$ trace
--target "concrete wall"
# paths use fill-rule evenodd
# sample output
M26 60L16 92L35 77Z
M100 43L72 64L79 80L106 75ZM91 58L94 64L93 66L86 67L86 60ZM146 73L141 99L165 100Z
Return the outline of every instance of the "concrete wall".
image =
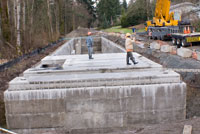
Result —
M101 48L102 46L101 37L93 37L93 50L94 54L98 53L102 53ZM88 49L86 43L86 39L82 39L81 44L81 54L88 54Z
M156 123L163 121L171 121L179 119L184 119L185 115L185 107L186 85L177 83L178 84L164 84L142 85L133 86L113 87L80 88L76 89L67 89L35 90L20 91L10 92L6 91L5 93L6 115L8 123L8 128L17 129L26 129L30 128L34 129L49 128L64 128L65 132L68 131L83 129L97 129L115 127L127 127L131 125L143 123L143 124Z
M76 38L72 39L66 43L58 49L51 55L55 56L63 55L80 54L87 54L88 52L86 42L86 38ZM94 53L114 53L125 52L124 48L123 48L111 41L110 41L103 37L93 37L94 45L93 44L93 49Z
M101 38L102 44L102 53L115 53L126 52L125 49L111 41L103 37Z
M71 55L73 52L74 50L75 52L74 39L71 39L71 40L67 42L56 50L52 55L54 56L63 55Z

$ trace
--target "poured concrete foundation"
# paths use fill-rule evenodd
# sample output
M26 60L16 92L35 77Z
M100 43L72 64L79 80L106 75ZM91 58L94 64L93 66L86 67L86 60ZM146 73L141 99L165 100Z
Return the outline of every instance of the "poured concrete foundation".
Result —
M126 64L126 53L109 53L111 49L117 52L124 52L124 49L111 42L104 38L99 38L101 42L100 44L103 51L108 53L98 54L93 54L94 60L89 60L87 55L68 55L74 50L76 54L74 39L61 47L70 48L67 51L60 48L53 54L44 58L39 65L34 68L29 69L25 71L22 77L17 77L9 83L9 89L4 93L6 109L7 124L9 128L21 133L29 134L40 133L56 133L63 134L67 132L80 133L91 133L95 132L102 133L111 128L126 128L138 124L149 124L182 119L185 119L186 101L186 84L180 80L180 75L172 71L164 69L161 65L155 63L136 53L132 53L140 64L128 66ZM83 50L83 48L78 48L79 52Z

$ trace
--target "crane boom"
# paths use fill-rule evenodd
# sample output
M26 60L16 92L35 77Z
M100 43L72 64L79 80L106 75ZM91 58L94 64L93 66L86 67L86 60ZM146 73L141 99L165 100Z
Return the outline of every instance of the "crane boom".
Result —
M169 0L157 0L156 3L155 14L152 21L147 21L146 32L149 26L159 27L168 26L178 26L178 22L181 20L175 20L174 17L174 12L171 12L170 14L170 9L171 1Z
M168 0L157 0L155 12L155 17L162 19L160 18L163 17L167 22L169 20L169 16L170 6L170 1Z

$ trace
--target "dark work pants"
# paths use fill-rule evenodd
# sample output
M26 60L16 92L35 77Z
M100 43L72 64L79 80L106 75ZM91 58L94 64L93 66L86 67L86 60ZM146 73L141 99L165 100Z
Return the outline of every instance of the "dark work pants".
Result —
M127 64L129 64L129 57L133 63L135 63L135 59L132 54L132 52L127 52L127 58L126 56Z
M92 46L88 46L88 51L89 59L91 59L92 58L93 48Z

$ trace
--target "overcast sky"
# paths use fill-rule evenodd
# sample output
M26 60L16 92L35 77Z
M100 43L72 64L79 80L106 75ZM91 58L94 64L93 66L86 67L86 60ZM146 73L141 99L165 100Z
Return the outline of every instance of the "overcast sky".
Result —
M125 0L127 1L127 5L130 0ZM121 0L119 1L123 2L123 0Z

